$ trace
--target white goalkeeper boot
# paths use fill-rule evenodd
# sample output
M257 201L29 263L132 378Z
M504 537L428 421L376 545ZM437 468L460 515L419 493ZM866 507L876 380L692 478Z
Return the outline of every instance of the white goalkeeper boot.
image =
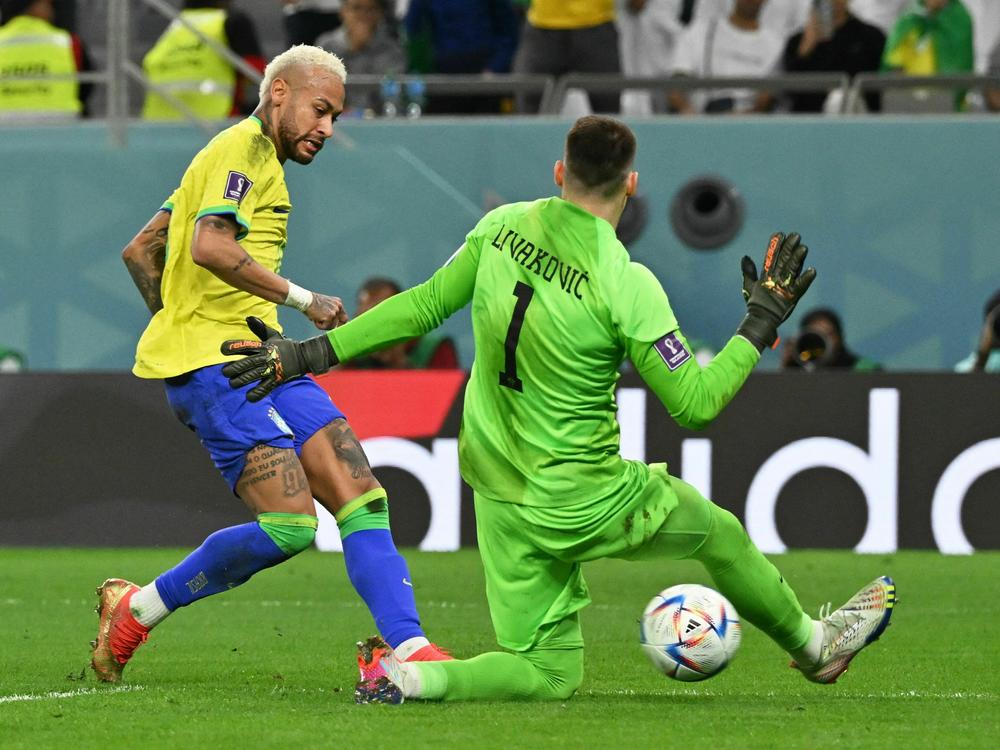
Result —
M818 659L810 665L794 661L790 665L800 670L807 680L825 684L834 683L847 669L852 659L864 648L878 639L887 627L896 601L895 584L889 576L882 576L860 590L847 602L837 610L829 612L829 603L820 613L820 625L823 630L822 642Z

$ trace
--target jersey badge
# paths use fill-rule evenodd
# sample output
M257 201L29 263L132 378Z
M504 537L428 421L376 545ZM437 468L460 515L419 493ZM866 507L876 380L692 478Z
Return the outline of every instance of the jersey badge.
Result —
M234 171L229 171L224 196L225 200L233 200L239 205L248 193L254 183L244 174Z
M670 371L674 371L692 357L691 353L680 340L675 333L671 333L654 342L654 347L664 361Z

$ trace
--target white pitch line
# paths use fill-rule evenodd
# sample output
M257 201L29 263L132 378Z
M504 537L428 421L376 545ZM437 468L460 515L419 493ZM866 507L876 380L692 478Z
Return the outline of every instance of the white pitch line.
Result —
M900 699L969 700L996 700L998 696L994 693L968 692L959 692L949 693L910 690L906 691L866 693L854 695L838 695L837 698L878 699ZM727 693L716 691L701 690L681 691L676 690L664 691L639 691L632 689L614 689L605 691L588 691L587 694L597 697L604 695L646 696L671 697L685 697L694 696L716 698L747 697L747 693ZM785 698L796 700L795 696L784 696L772 691L749 694L753 697L770 698Z
M483 210L461 193L439 173L405 147L397 145L392 148L398 154L431 182L452 198L457 203L469 212L469 214L477 218L482 217Z
M41 694L17 694L0 696L0 704L7 703L33 701L77 697L86 695L120 693L140 691L145 689L141 686L126 685L113 688L83 688L71 691L52 692Z

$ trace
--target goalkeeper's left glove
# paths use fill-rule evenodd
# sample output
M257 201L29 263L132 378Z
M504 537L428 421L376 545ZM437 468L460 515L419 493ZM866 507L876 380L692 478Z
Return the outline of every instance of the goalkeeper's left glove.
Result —
M742 292L747 305L747 313L737 331L760 351L776 343L778 326L787 319L816 276L815 268L802 269L809 248L801 244L801 237L796 233L787 234L775 233L770 240L762 268L762 278L758 278L756 266L749 257L744 256L741 262L742 279Z
M226 340L221 347L221 352L226 355L242 355L243 359L228 363L221 371L229 380L231 387L240 388L256 381L261 381L247 393L247 400L256 403L282 383L309 373L318 374L324 373L339 362L327 335L321 335L301 342L288 339L256 317L246 317L247 326L261 341L245 340Z

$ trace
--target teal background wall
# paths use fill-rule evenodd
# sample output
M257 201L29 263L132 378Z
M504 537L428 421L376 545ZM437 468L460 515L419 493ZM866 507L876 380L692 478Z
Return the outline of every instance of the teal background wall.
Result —
M629 250L662 280L686 335L722 345L741 317L739 258L745 253L759 257L771 231L794 229L804 235L820 275L802 309L822 304L842 310L849 346L898 370L949 368L968 353L977 337L984 299L1000 285L1000 118L773 119L649 120L632 123L639 139L640 192L650 201L650 225ZM26 351L32 370L112 370L128 368L147 315L120 259L120 250L167 196L207 137L189 127L134 126L125 149L112 148L102 125L89 123L70 128L0 129L0 344ZM309 168L291 164L286 169L293 205L284 274L304 286L342 296L351 310L357 286L369 275L389 275L409 286L422 280L452 253L484 211L500 203L554 194L551 172L569 122L513 119L442 121L429 119L415 122L342 122L335 139ZM748 211L745 227L727 247L711 252L686 250L669 228L668 207L680 185L700 174L716 174L731 180L743 193ZM445 325L459 340L464 364L471 362L471 329L464 311ZM281 312L290 335L307 336L311 328L297 312Z

